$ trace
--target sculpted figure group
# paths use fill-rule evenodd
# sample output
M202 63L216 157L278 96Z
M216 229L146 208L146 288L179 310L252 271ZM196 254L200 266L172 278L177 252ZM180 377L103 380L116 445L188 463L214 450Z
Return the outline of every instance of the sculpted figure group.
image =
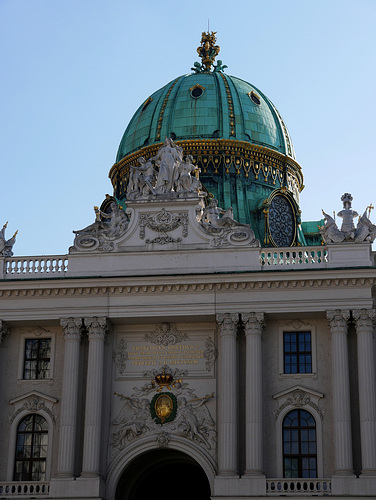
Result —
M215 453L215 438L216 434L214 421L207 406L208 401L214 397L214 393L202 397L198 397L188 383L181 380L176 380L171 388L167 388L176 396L177 406L177 411L174 419L161 425L153 419L151 411L151 396L156 390L154 382L146 384L138 388L134 388L133 394L129 397L115 393L124 403L118 414L113 421L113 428L112 439L113 453L117 449L122 450L130 442L144 435L152 433L157 434L164 432L171 436L175 435L184 437L204 447L211 453ZM173 371L165 365L165 372L178 377L181 373L177 370ZM145 372L143 376L148 376L151 372ZM156 374L161 372L155 370ZM156 377L153 372L153 379Z
M199 169L194 166L192 155L187 155L183 160L183 149L174 143L172 139L166 138L164 144L158 151L156 156L148 160L142 157L138 159L140 166L131 166L130 169L127 191L127 199L132 200L144 199L152 195L172 197L177 196L197 196L201 189L201 184L198 178Z
M376 236L376 226L370 221L369 216L372 206L367 207L364 213L358 220L357 226L354 225L354 218L358 217L359 215L356 211L352 210L351 203L353 199L350 193L345 193L341 198L343 205L343 209L337 215L342 218L342 222L341 229L339 229L333 217L323 211L325 222L324 226L318 229L326 244L331 244L347 242L365 242L363 241L373 242Z
M15 243L18 231L14 232L16 233L11 238L7 240L5 237L5 231L7 227L8 223L9 222L6 222L0 231L0 255L7 257L9 257L13 256L12 248Z

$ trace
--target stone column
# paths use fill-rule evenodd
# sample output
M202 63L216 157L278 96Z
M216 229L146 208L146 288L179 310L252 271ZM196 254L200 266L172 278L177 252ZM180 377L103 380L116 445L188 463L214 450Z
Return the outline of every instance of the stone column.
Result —
M62 477L74 477L75 453L75 449L77 425L78 392L79 376L79 353L81 336L82 322L82 318L69 318L67 319L61 319L60 323L64 331L65 345L61 406L59 446L57 472L57 476Z
M258 476L263 475L263 405L262 382L262 331L264 324L264 313L251 313L249 314L242 314L242 320L244 324L246 341L246 379L245 383L246 391L246 465L245 476Z
M217 321L219 332L218 378L218 462L219 474L223 476L237 476L237 470L237 404L237 356L236 345L238 314L226 314L217 314Z
M335 459L334 468L335 474L342 475L353 475L353 470L351 424L350 395L349 370L348 354L347 325L350 315L349 311L336 310L334 311L327 311L327 318L331 333L332 351L332 369L333 391L333 418L334 440L334 453Z
M371 309L353 310L353 316L356 324L358 356L359 407L360 417L361 442L362 472L363 475L376 475L376 381L373 334L373 326L375 318L375 310Z
M110 327L110 323L108 319L103 317L99 318L84 318L84 323L88 331L89 344L88 357L87 382L85 414L83 460L81 477L100 477L100 452L101 432L103 387L104 349L104 343L105 337Z

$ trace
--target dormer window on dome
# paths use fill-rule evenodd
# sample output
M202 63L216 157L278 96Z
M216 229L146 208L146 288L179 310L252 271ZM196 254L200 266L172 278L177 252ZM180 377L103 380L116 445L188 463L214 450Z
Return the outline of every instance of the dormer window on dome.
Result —
M203 94L206 88L198 84L189 89L191 97L196 99L200 98Z
M259 96L253 91L252 91L248 93L248 95L253 103L259 106L261 103Z

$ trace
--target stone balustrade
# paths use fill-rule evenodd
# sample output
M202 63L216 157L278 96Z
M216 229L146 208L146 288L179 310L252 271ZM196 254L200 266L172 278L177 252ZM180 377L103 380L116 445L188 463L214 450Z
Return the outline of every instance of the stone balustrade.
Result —
M331 483L330 479L310 479L267 479L266 484L266 492L267 496L286 496L287 494L290 496L294 495L299 496L329 496L332 494L331 489Z
M356 243L311 247L259 248L252 247L232 250L238 252L238 257L235 268L232 263L234 259L228 259L228 253L230 249L215 249L206 254L199 250L200 257L198 261L195 252L187 254L178 249L159 253L157 259L152 260L152 268L142 269L140 252L87 253L51 256L14 257L0 258L0 279L12 279L45 278L87 276L112 276L116 267L116 275L133 276L143 274L149 276L160 273L173 274L186 272L185 259L187 255L199 262L206 258L205 265L196 268L197 275L211 266L214 272L218 266L223 266L223 262L228 263L225 272L267 271L342 268L353 267L370 267L374 265L376 252L372 252L371 243ZM175 262L172 256L176 257L175 266L171 266L171 262Z
M287 268L295 267L304 268L309 268L313 267L317 268L326 266L329 261L328 252L327 248L323 246L317 247L300 247L278 248L269 248L260 250L260 263L263 269L270 269L270 267Z
M65 276L65 274L68 270L68 258L67 254L62 256L47 256L25 257L13 257L5 259L5 266L4 273L6 278L22 278L22 279L35 277L38 278L54 275Z
M49 496L49 482L0 482L0 498L7 498L12 496L17 497L33 497L43 498Z

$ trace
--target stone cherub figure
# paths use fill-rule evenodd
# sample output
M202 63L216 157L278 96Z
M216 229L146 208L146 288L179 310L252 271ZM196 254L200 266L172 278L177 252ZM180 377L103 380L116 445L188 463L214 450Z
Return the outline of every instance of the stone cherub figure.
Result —
M7 227L8 223L9 222L6 222L0 231L0 255L7 257L9 257L13 256L13 254L12 249L15 243L18 230L16 231L12 237L8 240L6 240L5 235L5 231Z

